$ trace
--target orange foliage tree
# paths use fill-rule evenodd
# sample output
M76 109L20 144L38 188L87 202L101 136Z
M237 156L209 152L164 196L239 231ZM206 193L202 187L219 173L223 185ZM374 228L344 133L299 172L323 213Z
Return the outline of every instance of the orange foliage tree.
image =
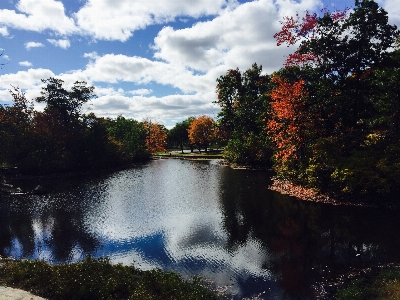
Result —
M215 121L210 117L203 115L199 117L194 119L191 123L188 129L189 139L191 143L197 145L200 150L204 146L206 153L208 147L215 136Z
M292 82L281 77L273 76L272 80L277 86L271 91L271 114L270 118L267 122L267 131L272 140L275 144L277 149L275 156L276 161L283 164L288 161L293 161L303 156L304 148L307 136L307 132L313 128L313 120L315 116L312 119L306 108L306 103L307 93L303 80Z
M161 151L165 151L165 149L167 134L166 130L164 126L153 121L149 119L148 119L143 122L143 124L145 129L145 133L146 137L145 142L147 149L152 153L158 152Z

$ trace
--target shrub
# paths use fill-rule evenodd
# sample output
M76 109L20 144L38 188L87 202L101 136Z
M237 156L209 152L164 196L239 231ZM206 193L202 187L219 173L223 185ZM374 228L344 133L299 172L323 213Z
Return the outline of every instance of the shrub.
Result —
M83 261L71 264L51 265L43 261L31 260L22 260L18 261L4 260L0 266L0 281L11 286L31 291L40 296L50 299L68 300L99 299L181 299L221 299L203 286L200 280L196 279L190 282L183 280L181 276L175 273L158 270L142 271L137 269L132 266L112 265L108 259L96 259L88 257Z

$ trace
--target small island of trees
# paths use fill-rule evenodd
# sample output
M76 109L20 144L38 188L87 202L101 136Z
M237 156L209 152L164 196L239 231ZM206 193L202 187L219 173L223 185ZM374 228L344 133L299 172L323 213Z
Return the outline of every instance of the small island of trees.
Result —
M275 35L278 44L299 45L296 51L288 57L284 67L270 75L262 75L262 68L256 64L242 74L238 69L230 70L217 80L218 103L221 107L217 122L220 136L226 143L225 156L228 161L235 164L272 164L278 178L349 200L372 199L384 201L385 197L398 193L400 185L400 59L399 32L396 27L388 24L387 13L372 0L356 1L356 8L351 12L324 12L322 16L306 12L305 17L286 17L282 23L282 30Z

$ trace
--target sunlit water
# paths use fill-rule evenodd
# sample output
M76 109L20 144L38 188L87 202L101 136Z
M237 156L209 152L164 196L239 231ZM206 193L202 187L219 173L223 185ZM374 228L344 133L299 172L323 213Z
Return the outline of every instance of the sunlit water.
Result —
M235 170L220 165L215 161L189 161L169 159L152 161L146 165L110 174L35 180L20 180L13 183L28 191L40 183L51 192L44 196L24 195L3 196L0 202L0 255L18 258L32 258L43 259L52 263L77 261L90 254L96 257L109 257L114 263L133 264L142 269L158 268L176 271L186 277L199 275L213 281L215 285L223 287L237 299L259 295L266 299L312 299L312 285L316 282L343 272L352 267L362 267L399 261L400 256L399 213L395 211L370 209L355 207L341 207L304 202L268 190L271 175L263 171Z

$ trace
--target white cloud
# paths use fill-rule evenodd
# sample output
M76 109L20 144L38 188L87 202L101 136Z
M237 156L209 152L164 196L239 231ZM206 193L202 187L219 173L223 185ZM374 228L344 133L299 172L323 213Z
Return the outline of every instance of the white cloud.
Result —
M35 0L20 0L16 6L16 10L0 9L0 25L3 25L18 29L41 32L48 29L60 34L64 35L78 32L78 29L75 25L73 18L67 17L65 14L65 10L62 2L54 0L39 1Z
M222 9L227 7L231 8L237 5L236 0L229 1L225 0L195 0L191 1L181 0L166 0L154 2L155 1L141 1L121 0L117 1L103 0L89 0L82 9L75 14L79 27L96 39L115 40L125 41L130 38L135 30L143 29L148 26L154 24L162 24L166 22L173 21L177 16L199 17L205 15L218 15Z
M400 8L399 1L397 0L379 0L381 1L377 1L388 13L389 18L389 22L392 24L396 24L399 28L400 26Z
M25 93L26 99L32 100L40 96L41 88L44 84L40 80L44 78L55 77L54 73L52 71L45 69L29 69L26 71L20 71L16 73L12 74L5 74L0 76L0 101L2 101L9 104L12 100L12 98L9 92L11 85L17 87L21 88ZM35 103L35 109L39 111L44 109L44 105Z
M93 51L95 52L88 53L84 53L84 57L87 58L91 58L89 59L96 60L94 59L101 57L96 53L98 52Z
M200 93L193 95L170 95L163 97L158 97L152 96L148 97L142 96L127 96L115 90L110 93L110 90L106 95L102 95L104 91L100 88L95 90L96 94L100 97L94 99L84 106L83 111L87 110L93 112L98 116L111 117L115 117L121 114L129 118L133 118L137 120L142 120L148 117L164 121L171 119L181 119L193 115L206 114L215 117L219 110L216 106L209 101L212 95L205 93Z
M225 11L211 21L197 23L190 28L175 30L170 27L163 28L158 34L154 41L155 57L169 63L205 72L223 65L225 70L232 68L248 69L254 61L263 65L265 70L269 72L279 69L282 65L284 55L293 51L284 47L276 48L276 42L273 36L280 28L279 20L290 11L303 11L315 7L320 2L309 0L296 3L283 0L271 1L273 0L260 0L246 3L233 10Z
M114 117L121 115L139 120L149 117L165 121L171 119L182 119L191 115L206 114L214 116L219 110L210 100L215 96L213 91L199 92L189 95L170 95L162 97L151 96L152 90L144 88L125 91L120 88L108 87L104 88L98 83L96 87L95 92L98 98L94 99L83 108L83 112L94 112L97 116ZM91 85L95 82L103 83L123 81L130 82L135 85L139 82L144 82L140 74L136 76L135 71L145 67L151 75L146 80L157 82L167 82L167 78L171 84L178 84L174 81L183 81L184 76L174 79L178 72L174 76L170 76L168 70L169 65L158 62L143 61L134 57L114 56L99 57L97 61L89 63L86 70L78 70L65 74L56 75L48 69L31 69L13 74L0 75L0 95L5 94L11 84L26 90L28 99L33 99L40 95L42 84L41 79L55 77L64 80L66 86L71 86L74 81L79 80L87 81ZM101 70L108 70L115 62L115 69L102 77ZM191 74L187 73L187 81L192 81ZM2 100L11 100L8 96ZM36 108L40 110L39 105L35 104ZM134 70L129 70L130 66Z
M42 84L41 79L43 79L51 77L55 77L54 73L47 69L30 69L26 71L20 71L16 73L12 74L5 74L0 76L0 89L8 89L11 85L20 87L22 89L33 90L37 90Z
M128 92L129 94L136 95L147 95L152 93L152 90L150 89L138 89L136 90L132 90Z
M165 85L170 85L180 89L187 93L196 91L202 88L203 83L200 76L195 81L192 72L180 66L176 66L163 62L150 60L142 57L110 54L99 56L94 53L84 55L91 58L91 59L85 70L79 71L81 73L92 82L104 82L108 83L127 82L131 82L137 84L147 84L153 82Z
M216 79L229 69L238 67L242 72L251 67L252 63L262 64L264 72L270 73L282 67L286 56L294 50L286 47L277 47L273 36L280 28L283 16L309 11L316 11L321 5L320 0L257 0L238 5L235 1L217 0L169 0L159 1L156 6L151 1L105 0L90 0L74 16L82 30L78 30L70 19L65 17L63 5L53 0L39 1L42 8L49 4L54 6L66 23L59 27L51 25L46 26L60 35L54 35L46 41L56 46L66 49L71 46L67 38L59 39L60 36L65 37L72 32L90 35L96 39L103 39L124 41L130 38L134 31L152 24L160 24L169 20L207 15L215 17L207 21L199 22L189 28L179 29L168 26L159 31L153 43L154 58L151 59L133 55L87 53L83 54L88 61L87 65L77 70L72 70L56 75L50 70L39 69L0 76L0 94L12 84L27 88L34 95L40 91L41 84L40 79L54 77L63 79L67 87L77 80L83 80L96 87L95 92L99 97L91 101L91 105L85 108L101 116L116 116L120 114L140 120L148 116L165 120L181 120L190 115L208 114L214 117L220 109L211 102L217 98L215 92ZM44 15L42 11L32 7L33 0L21 0L17 8L21 11L31 11L20 16L26 19ZM400 21L399 8L395 5L397 0L381 0L391 19ZM161 97L158 93L158 86L174 87L180 94ZM2 14L13 15L3 10L0 14L0 26L11 26L2 19ZM27 49L34 47L45 47L40 43L30 42L25 44ZM68 19L72 22L72 27L66 26ZM122 82L125 90L117 87ZM46 28L43 24L36 28Z
M0 35L4 36L8 36L9 34L7 27L0 27Z
M5 49L1 48L0 49L0 59L3 59L10 60L9 56L5 54Z
M28 67L32 66L32 63L28 61L23 61L18 63L20 64L18 65Z
M70 41L67 39L61 39L57 40L53 39L47 39L48 42L57 47L59 47L63 49L68 49L70 46Z
M29 50L32 48L44 47L44 45L42 43L38 42L29 42L25 43L25 47L28 51Z

